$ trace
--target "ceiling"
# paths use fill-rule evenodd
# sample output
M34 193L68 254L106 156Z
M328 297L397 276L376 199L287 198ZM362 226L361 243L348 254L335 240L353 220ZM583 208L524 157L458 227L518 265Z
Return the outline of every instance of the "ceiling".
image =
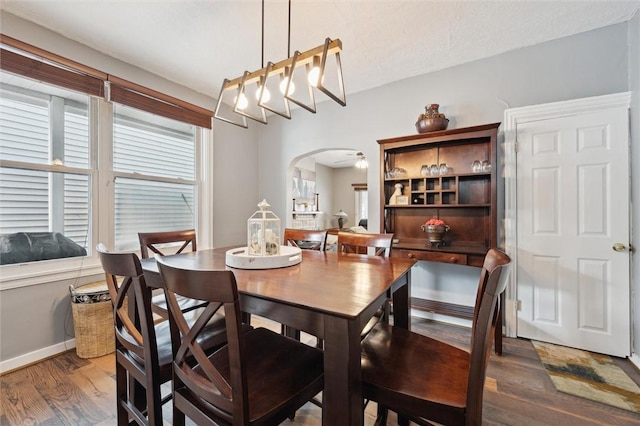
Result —
M343 45L342 62L346 93L351 94L396 81L554 39L629 20L640 7L639 1L540 1L518 0L493 1L347 0L329 1L291 0L291 52L304 51L322 44L326 37L341 39ZM261 0L131 0L127 1L107 0L1 0L0 8L102 52L205 94L217 98L223 79L239 77L246 70L253 71L261 68ZM265 0L265 61L277 62L287 57L287 16L288 4L286 0Z
M343 43L342 62L347 104L349 95L400 80L558 38L629 20L640 7L639 1L584 0L565 1L496 0L492 1L380 0L339 0L333 1L291 0L291 55L295 50L304 51L323 44L326 37L339 38ZM255 0L107 0L1 0L0 9L35 23L99 51L207 95L217 98L223 79L239 77L246 71L261 69L261 0ZM265 0L264 61L276 62L287 57L287 0Z
M353 167L358 159L358 155L363 153L353 150L329 150L311 155L316 163L324 165L328 167L334 168Z

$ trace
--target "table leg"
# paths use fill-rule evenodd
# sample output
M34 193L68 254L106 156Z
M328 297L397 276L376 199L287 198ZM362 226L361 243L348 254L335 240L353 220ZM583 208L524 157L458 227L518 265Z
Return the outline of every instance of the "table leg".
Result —
M361 377L361 355L360 332L357 321L327 316L325 320L324 350L325 386L323 393L323 407L322 422L324 426L355 425L361 426L364 422Z
M397 284L393 288L393 325L410 330L410 301L411 297L410 288L410 269L406 274L398 279Z
M494 349L497 356L502 356L503 352L502 333L503 335L503 320L504 298L504 292L499 295L498 303L498 307L496 325L494 335Z

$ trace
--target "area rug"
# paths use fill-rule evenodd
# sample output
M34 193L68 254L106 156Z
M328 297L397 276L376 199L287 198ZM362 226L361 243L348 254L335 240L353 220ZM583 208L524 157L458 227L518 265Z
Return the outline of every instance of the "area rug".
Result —
M636 413L640 413L640 389L621 368L614 364L612 359L608 356L552 344L535 341L531 341L539 356L554 385L559 391L627 410Z

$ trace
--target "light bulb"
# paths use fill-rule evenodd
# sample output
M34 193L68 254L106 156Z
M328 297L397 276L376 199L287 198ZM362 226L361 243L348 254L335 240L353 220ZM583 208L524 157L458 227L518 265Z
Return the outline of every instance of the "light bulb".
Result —
M320 69L318 66L315 66L309 71L308 76L308 80L309 84L315 87L317 87L319 82L320 74Z
M289 82L289 77L284 77L284 78L281 82L279 87L282 94L285 94L285 89L286 91L288 80ZM288 96L292 95L295 91L295 85L292 81L289 85L289 89L287 93Z
M248 105L248 100L244 94L244 93L239 94L239 99L238 97L234 97L234 103L236 104L236 108L239 110L244 110Z
M270 92L266 87L262 86L258 86L257 90L256 91L256 98L259 102L260 98L261 94L262 96L262 102L265 103L269 101L270 99Z

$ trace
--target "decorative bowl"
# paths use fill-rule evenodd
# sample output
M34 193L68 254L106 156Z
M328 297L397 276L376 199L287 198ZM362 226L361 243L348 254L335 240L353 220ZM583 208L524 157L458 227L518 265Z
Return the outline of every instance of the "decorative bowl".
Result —
M443 244L443 236L445 232L449 231L450 227L447 225L421 225L422 230L427 234L428 243L429 241L433 245L438 245Z
M443 130L447 128L450 119L444 118L422 118L415 123L418 133L424 133Z

